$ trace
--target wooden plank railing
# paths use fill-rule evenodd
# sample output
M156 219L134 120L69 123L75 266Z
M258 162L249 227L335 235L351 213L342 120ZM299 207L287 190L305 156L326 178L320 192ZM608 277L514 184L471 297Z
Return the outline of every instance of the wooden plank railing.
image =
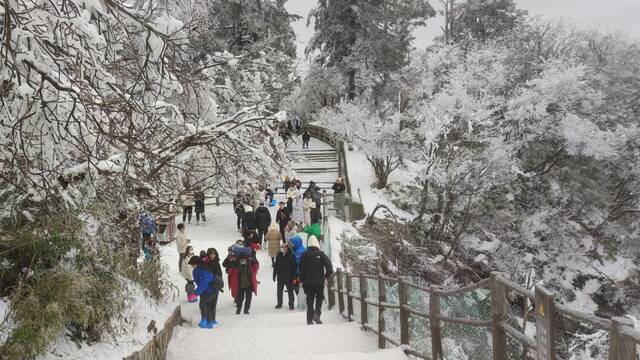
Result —
M169 317L165 322L162 329L156 334L153 337L142 349L124 358L124 360L161 360L166 359L167 349L172 337L174 328L182 322L181 307L177 306Z
M442 359L447 355L443 346L442 324L447 323L475 327L487 328L492 334L492 360L507 360L507 339L513 340L525 347L539 359L558 360L555 346L557 342L554 321L560 321L555 313L598 329L609 330L609 360L638 360L636 348L640 343L640 331L635 330L632 320L625 318L617 318L607 319L570 309L555 303L553 294L541 287L537 287L535 292L528 290L496 273L492 273L491 277L469 286L453 289L445 289L414 284L406 280L370 274L352 274L339 270L328 279L329 302L331 308L335 306L337 297L338 311L350 321L354 320L353 301L360 302L360 319L363 329L374 332L378 337L378 348L385 348L387 343L397 346L401 346L406 354L423 359L437 360ZM442 315L441 300L445 295L459 297L480 289L486 289L491 292L491 319L454 318ZM531 299L535 303L536 325L536 334L534 338L513 327L507 320L508 304L506 298L507 292L513 292ZM431 353L423 353L411 347L410 320L413 317L429 321ZM429 296L428 312L423 312L409 306L409 287L424 292ZM385 311L390 309L399 310L400 314L399 320L400 338L396 338L386 332ZM386 283L398 284L398 303L389 303ZM368 297L369 287L368 280L373 280L377 287L378 299ZM370 319L368 309L369 305L377 308L377 319ZM353 281L358 281L359 289L358 293L353 293ZM370 324L378 323L377 329ZM457 339L446 339L451 342Z

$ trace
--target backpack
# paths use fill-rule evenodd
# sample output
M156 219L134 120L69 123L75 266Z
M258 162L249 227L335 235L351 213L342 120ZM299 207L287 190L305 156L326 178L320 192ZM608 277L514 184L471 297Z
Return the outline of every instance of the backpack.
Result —
M141 222L140 229L142 233L147 234L155 233L156 231L156 226L155 219L149 214L146 213L141 215Z
M195 293L196 287L195 283L193 281L189 281L185 286L185 293L188 295Z

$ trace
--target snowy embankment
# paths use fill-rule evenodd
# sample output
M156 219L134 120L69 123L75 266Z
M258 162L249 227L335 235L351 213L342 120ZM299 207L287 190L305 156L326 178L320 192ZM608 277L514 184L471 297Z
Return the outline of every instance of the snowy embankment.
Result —
M412 214L396 207L389 199L386 189L379 190L372 186L375 182L375 176L372 168L365 154L357 151L346 151L347 164L353 199L362 203L366 214L370 214L374 209L376 205L381 204L388 206L399 219L407 220L413 218ZM389 183L391 187L404 185L415 178L415 173L408 170L398 169L389 175ZM385 211L377 212L376 217L386 217Z
M55 344L42 359L46 360L61 359L76 359L109 360L122 358L128 356L144 347L148 341L152 339L153 334L148 332L147 327L151 321L155 321L157 329L161 329L166 319L170 316L176 305L171 299L163 304L157 305L151 300L144 297L141 290L135 289L133 293L133 300L127 316L130 322L127 328L122 329L123 334L113 339L107 339L91 345L83 344L79 346L66 336L61 336Z
M619 283L630 277L637 270L633 259L620 254L613 258L604 257L596 260L575 251L565 251L560 254L549 255L540 249L537 253L518 254L518 260L522 265L545 264L536 278L538 282L555 289L566 289L567 294L561 294L561 301L575 309L591 313L599 309L594 297L603 296L601 287L603 279L612 283ZM413 162L407 161L403 166L390 174L387 189L374 189L375 177L372 169L364 153L355 150L346 152L348 169L353 197L356 201L361 201L367 214L371 213L377 204L383 204L389 207L402 222L414 219L415 215L398 207L402 204L413 204L419 196L416 180L419 176L419 171ZM503 239L494 236L488 241L472 234L463 234L461 241L461 251L471 256L472 262L481 263L487 268L500 269L502 258L499 254L504 247ZM589 249L594 245L587 239L576 239L575 247L579 249ZM531 232L540 231L540 224L533 217L529 226ZM441 255L425 254L425 260L430 263L443 258ZM339 232L333 228L339 225L332 223L332 237L337 238ZM379 218L389 217L384 211L380 210L375 215ZM624 293L621 289L617 294L604 294L614 297L625 297ZM446 252L449 246L442 242L441 247ZM576 279L585 279L577 286ZM355 224L360 227L365 221L360 221ZM356 230L352 228L352 235L357 234Z

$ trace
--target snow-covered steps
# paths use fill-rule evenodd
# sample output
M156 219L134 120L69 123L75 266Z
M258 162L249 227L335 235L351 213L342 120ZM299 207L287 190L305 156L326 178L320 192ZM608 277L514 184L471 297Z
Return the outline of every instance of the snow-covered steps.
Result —
M286 327L302 325L306 325L306 313L297 309L292 311L285 306L281 309L273 309L266 310L258 305L252 310L252 314L246 315L236 315L234 305L231 300L226 298L223 299L225 303L218 306L218 312L220 324L218 330L233 328L241 328L254 327L258 324L267 324L271 327ZM200 320L200 316L198 308L198 304L182 304L182 316L185 322L184 326L195 328ZM323 309L327 313L323 315L323 324L340 324L344 322L344 319L333 312ZM271 294L264 295L271 297L275 305L275 297Z
M402 350L395 348L393 349L387 349L368 352L354 352L338 353L316 354L292 355L281 356L270 358L270 360L405 360L409 359ZM249 358L248 360L263 360L263 357Z
M357 354L366 357L366 353L377 350L377 338L370 333L363 332L358 324L345 322L337 324L282 326L277 326L257 320L240 327L223 328L222 324L219 328L208 330L180 327L176 328L167 356L167 359L284 359L306 359L321 355L320 359L351 359L350 355ZM393 359L398 357L379 357L379 359ZM395 354L392 352L383 354Z

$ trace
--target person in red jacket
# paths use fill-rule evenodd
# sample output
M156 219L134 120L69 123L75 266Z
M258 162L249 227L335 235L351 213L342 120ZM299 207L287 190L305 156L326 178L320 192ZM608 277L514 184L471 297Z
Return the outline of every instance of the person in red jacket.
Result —
M234 297L236 305L236 314L240 314L244 304L244 314L249 314L250 307L253 294L257 295L257 274L259 267L259 261L249 254L241 253L236 257L232 257L228 258L228 274L232 297Z

